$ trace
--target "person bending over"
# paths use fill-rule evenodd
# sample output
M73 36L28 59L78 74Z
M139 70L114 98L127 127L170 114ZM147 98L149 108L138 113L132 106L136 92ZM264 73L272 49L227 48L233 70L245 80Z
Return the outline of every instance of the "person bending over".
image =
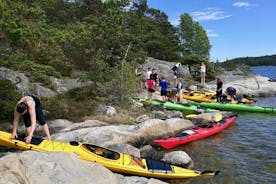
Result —
M36 126L37 119L39 123L42 127L46 135L49 140L51 139L49 128L44 118L40 101L37 97L33 96L23 96L18 102L14 109L14 113L13 128L12 133L10 138L13 139L17 138L17 129L20 116L22 115L24 120L25 126L27 130L27 136L25 139L25 143L30 143Z

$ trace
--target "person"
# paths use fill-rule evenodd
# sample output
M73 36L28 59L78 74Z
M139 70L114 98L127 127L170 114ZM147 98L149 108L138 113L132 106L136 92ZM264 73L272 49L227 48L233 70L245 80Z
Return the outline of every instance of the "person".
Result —
M177 85L176 89L177 87L178 98L178 102L181 102L183 90L182 80L180 78L177 84Z
M233 87L228 87L226 90L227 94L230 96L231 100L236 100L236 89Z
M172 68L172 69L174 73L174 75L178 75L178 70L181 65L181 63L176 63Z
M161 94L163 101L167 101L167 82L164 77L162 77L160 82L159 85L161 88Z
M149 80L150 80L150 76L152 73L152 71L150 67L148 67L148 69L146 73L146 79Z
M175 87L176 87L178 83L179 73L179 68L181 65L181 63L176 63L172 68L173 72L174 86Z
M200 69L201 83L203 85L205 85L205 81L206 71L206 67L204 63L202 61L201 63Z
M159 81L158 76L158 74L157 74L155 69L153 68L151 73L150 76L150 78L151 76L154 81L156 86L158 83L158 79Z
M13 128L10 138L13 139L17 138L17 130L19 119L22 114L23 117L25 126L27 130L27 136L25 139L25 143L30 143L36 126L36 120L38 120L38 121L46 135L49 140L51 139L49 128L44 118L44 117L40 100L37 97L33 96L23 96L18 102L14 109L14 113Z
M223 83L219 77L217 77L217 85L216 96L217 102L221 102L222 95L222 91Z
M152 99L154 95L155 89L155 83L153 79L153 76L151 75L149 80L147 80L148 92L148 98Z

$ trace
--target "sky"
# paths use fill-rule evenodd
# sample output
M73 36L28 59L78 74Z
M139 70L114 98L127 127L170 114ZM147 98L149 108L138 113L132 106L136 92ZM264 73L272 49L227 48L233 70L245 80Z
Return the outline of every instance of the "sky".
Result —
M187 13L196 21L198 21L203 28L207 33L208 38L211 45L210 60L214 61L218 60L223 61L230 59L241 57L255 57L276 54L276 0L246 0L242 1L236 0L147 0L149 8L159 9L160 11L165 12L168 16L170 22L177 27L179 18L182 14Z

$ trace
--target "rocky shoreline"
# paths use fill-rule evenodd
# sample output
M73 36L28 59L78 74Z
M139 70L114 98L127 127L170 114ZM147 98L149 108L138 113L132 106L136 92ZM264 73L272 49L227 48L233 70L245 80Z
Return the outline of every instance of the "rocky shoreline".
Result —
M194 164L191 158L183 151L172 151L170 157L163 153L155 151L150 142L156 138L163 138L171 136L180 131L194 126L193 122L176 115L168 115L169 119L164 120L158 119L151 119L144 115L137 117L135 125L111 125L107 123L91 119L82 122L74 123L67 120L55 120L48 123L53 133L53 140L63 141L67 142L72 140L96 144L126 153L138 157L159 159L170 163L180 165L187 168L193 168ZM5 155L0 158L0 183L60 183L64 182L75 183L107 183L122 183L161 184L166 182L154 179L132 176L124 176L119 174L115 174L98 164L89 162L81 161L74 155L63 153L38 153L31 151L23 152L4 152ZM223 88L224 92L228 86L236 87L238 94L250 96L251 97L276 95L276 82L270 82L269 78L257 75L248 76L240 72L228 72L219 76L222 80L224 84ZM85 85L76 79L63 80L57 79L52 79L58 90L53 91L36 83L31 83L24 74L0 67L0 78L11 80L22 94L34 94L38 96L45 96L49 97L54 96L58 93L62 93L72 88L79 87ZM172 79L171 67L175 64L164 61L156 60L150 57L143 67L146 72L147 67L155 67L157 71L162 76ZM216 91L216 81L209 81L203 89ZM203 117L198 117L211 120L213 116L209 114ZM188 75L187 68L183 67L183 74ZM135 103L136 109L142 106ZM39 125L36 132L41 133ZM146 90L141 94L146 96ZM200 87L199 83L194 85ZM25 128L21 127L22 131Z

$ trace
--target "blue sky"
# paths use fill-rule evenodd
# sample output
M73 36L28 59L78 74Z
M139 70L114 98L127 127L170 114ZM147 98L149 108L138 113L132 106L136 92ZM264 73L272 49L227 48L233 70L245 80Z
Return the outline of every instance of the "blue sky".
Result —
M198 21L207 32L210 44L212 45L210 56L211 61L217 60L222 61L239 57L252 57L276 54L276 0L247 0L243 1L235 0L148 0L148 7L158 9L164 12L169 16L169 20L173 25L177 25L181 14L188 13L192 16L194 20Z

